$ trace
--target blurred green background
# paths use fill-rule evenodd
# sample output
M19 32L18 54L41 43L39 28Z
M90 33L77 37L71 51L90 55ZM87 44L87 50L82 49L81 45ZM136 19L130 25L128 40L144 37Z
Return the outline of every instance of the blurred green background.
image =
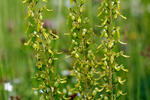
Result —
M34 71L35 66L34 61L32 54L32 50L29 48L24 46L24 42L26 41L26 35L25 33L26 23L24 19L26 14L26 10L24 5L22 4L21 0L0 0L0 100L8 100L11 98L21 98L21 100L38 100L37 93L32 90L35 84L32 78ZM149 40L150 34L150 0L121 0L121 13L129 19L125 20L118 20L118 23L121 27L121 39L129 44L125 46L120 47L127 52L130 57L129 59L120 61L129 69L127 83L126 89L127 88L128 95L121 98L121 100L150 100L150 38ZM58 70L62 75L66 75L68 71L71 67L71 59L64 59L64 57L67 53L70 43L69 45L70 37L63 34L69 32L67 25L68 8L70 5L69 0L49 0L47 7L55 10L51 13L45 14L45 18L44 22L46 26L52 29L57 34L61 37L57 42L55 46L57 49L62 50L66 53L59 56L60 60L56 63ZM87 15L90 19L91 23L89 24L93 27L95 34L99 35L100 33L99 29L95 27L98 23L99 24L97 16L97 9L100 4L101 0L88 0L87 5Z

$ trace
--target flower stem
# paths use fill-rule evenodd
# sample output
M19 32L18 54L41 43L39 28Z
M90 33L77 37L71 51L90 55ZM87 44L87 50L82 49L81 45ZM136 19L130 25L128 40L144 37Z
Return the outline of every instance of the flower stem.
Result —
M113 28L113 24L112 11L112 0L109 0L109 5L110 9L109 7L110 12L109 10L110 16L109 14L110 19L109 32L109 38L114 38L112 36ZM109 62L109 85L111 93L110 94L110 100L113 100L113 92L112 79L112 66L110 60ZM110 48L110 53L112 51ZM111 58L111 55L110 56Z

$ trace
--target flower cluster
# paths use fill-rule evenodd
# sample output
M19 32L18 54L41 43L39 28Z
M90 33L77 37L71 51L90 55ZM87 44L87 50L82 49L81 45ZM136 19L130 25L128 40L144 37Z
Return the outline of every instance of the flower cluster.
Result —
M89 24L89 20L85 15L85 10L86 0L76 0L75 3L75 4L72 8L68 9L70 10L69 16L70 22L69 24L71 32L70 33L72 41L72 44L70 49L71 53L72 54L70 54L74 61L73 65L73 69L71 74L76 78L76 84L74 88L72 90L73 93L77 93L81 95L77 97L80 99L86 98L84 99L89 100L95 99L97 94L101 91L98 85L98 83L99 77L97 77L98 73L96 63L95 57L94 50L92 47L93 43L92 37L94 36L92 29Z
M73 60L73 65L71 72L71 76L73 76L75 86L71 88L67 88L68 90L60 88L62 84L66 83L66 77L60 77L57 73L55 66L56 57L59 53L55 49L53 45L54 43L59 37L49 29L43 27L44 24L43 19L43 11L45 10L49 12L51 11L45 5L48 0L23 0L23 3L27 5L27 14L26 18L28 21L28 27L26 32L28 37L28 41L24 44L33 48L34 54L36 61L36 70L34 78L36 79L38 86L35 90L39 91L41 99L48 100L67 99L71 100L75 98L78 100L115 100L122 95L126 94L122 88L126 80L122 73L128 71L123 65L118 63L117 59L122 56L127 58L129 56L124 55L123 51L117 49L117 44L123 45L127 44L120 41L120 31L119 33L120 28L116 25L116 21L119 16L125 19L127 18L120 14L120 0L103 0L99 8L99 12L98 16L101 20L101 25L97 26L102 29L101 36L101 43L97 46L97 50L95 50L95 44L93 40L94 34L92 28L90 27L89 20L85 13L87 0L70 0L70 3L74 3L69 10L69 21L70 35L72 40L70 50L70 56ZM102 56L99 55L101 51ZM70 98L65 98L67 96Z
M34 55L36 60L35 76L32 78L36 79L38 86L37 88L33 88L34 90L39 91L40 97L43 100L54 100L55 98L56 97L63 98L64 94L59 88L58 88L60 84L62 84L66 82L65 78L63 78L57 75L55 68L55 61L57 60L56 56L58 53L53 47L52 43L58 39L59 37L50 30L43 27L43 11L46 10L49 12L51 11L45 5L45 3L48 1L46 0L23 0L23 3L27 5L27 14L26 19L28 19L28 25L27 30L26 32L28 37L28 41L24 44L33 48Z
M125 57L129 57L125 55L124 55L123 51L118 51L116 48L117 45L120 44L122 45L127 44L120 41L120 37L119 26L117 26L115 22L119 15L121 18L125 19L127 18L120 14L120 0L104 0L101 2L101 6L98 8L99 10L98 18L99 16L101 19L101 23L103 23L99 26L97 26L102 28L101 36L100 36L102 40L100 44L97 49L99 51L103 50L103 57L98 63L98 64L101 68L101 69L104 74L102 81L101 86L103 89L101 96L101 99L115 100L121 95L125 95L124 91L121 88L121 87L124 83L127 80L123 79L123 75L122 72L128 72L128 70L124 68L125 67L121 64L120 66L117 62L117 58L121 56Z

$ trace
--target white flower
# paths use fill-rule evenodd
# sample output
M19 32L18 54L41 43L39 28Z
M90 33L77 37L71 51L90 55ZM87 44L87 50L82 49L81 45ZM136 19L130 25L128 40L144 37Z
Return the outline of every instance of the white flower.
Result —
M8 82L4 84L4 89L7 91L11 92L13 90L13 86L9 83L11 82Z

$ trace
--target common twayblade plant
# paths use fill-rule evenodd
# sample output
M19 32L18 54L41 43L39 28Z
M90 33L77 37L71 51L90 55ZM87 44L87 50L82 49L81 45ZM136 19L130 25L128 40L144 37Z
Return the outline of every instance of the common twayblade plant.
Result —
M54 49L52 47L52 42L57 40L59 37L50 30L43 27L43 11L47 11L50 12L53 10L50 10L45 6L47 2L47 0L23 0L23 3L26 4L27 8L27 14L26 19L28 19L28 26L26 32L28 37L28 41L24 44L33 48L34 55L36 60L36 68L34 77L33 77L38 84L38 87L32 88L35 90L39 93L41 100L54 100L57 98L63 98L63 92L60 91L58 87L59 87L61 83L66 83L65 78L62 78L56 73L55 68L55 62L57 59L55 55L59 53Z
M72 90L73 93L75 93L79 94L77 98L81 100L82 99L88 100L92 100L98 98L96 95L101 91L100 86L99 88L98 82L101 77L98 77L99 73L98 68L98 66L96 66L96 59L94 51L91 45L93 44L93 42L92 38L94 35L92 29L89 24L89 20L87 16L86 18L85 12L87 0L75 0L74 3L74 5L70 8L69 9L69 16L70 24L69 22L70 29L70 33L72 40L72 44L70 49L71 53L71 57L73 58L73 69L71 74L75 77L76 81L76 85L75 86Z
M118 16L123 17L121 18L125 19L127 18L120 14L120 0L104 0L101 2L101 6L98 8L99 10L98 18L99 16L102 24L97 27L100 27L102 29L101 36L100 36L102 40L100 44L97 49L103 51L103 58L99 61L98 65L99 64L102 70L104 75L102 80L101 82L101 86L103 89L101 96L101 99L115 100L122 95L126 95L125 91L121 88L124 83L126 80L123 76L123 72L128 72L128 70L121 64L120 66L116 59L120 57L120 56L127 57L129 56L124 55L123 51L120 51L116 50L116 46L119 44L123 45L127 44L120 41L120 31L119 33L120 28L119 27L116 23Z
M122 95L126 95L122 86L126 81L123 76L121 72L128 72L128 70L124 68L123 64L119 64L117 60L120 56L127 57L123 51L117 51L117 45L123 45L127 44L120 41L120 34L119 30L120 30L119 26L116 24L116 20L119 16L125 19L127 18L120 14L120 0L103 0L99 8L99 12L98 16L101 20L101 25L97 26L102 28L101 37L101 42L97 48L97 52L92 47L94 43L92 39L94 35L89 23L90 21L86 15L85 12L87 0L70 0L71 6L69 9L68 26L69 26L71 39L72 41L70 49L70 56L73 60L73 65L71 75L74 79L75 86L69 89L70 96L64 92L59 87L61 84L66 83L66 79L64 77L60 77L57 73L55 66L55 61L57 60L56 55L59 54L52 46L54 40L56 42L59 37L55 34L49 29L43 27L43 11L52 12L45 6L47 1L48 0L22 0L27 6L27 14L26 19L28 19L28 27L26 32L28 37L28 41L24 44L33 48L34 54L36 61L36 71L34 77L39 86L33 89L39 92L40 98L46 100L67 99L71 100L75 98L78 100L93 100L98 99L110 100L114 100L118 99ZM98 57L100 56L95 54L102 51L102 57ZM65 98L65 96L69 96L69 98Z

